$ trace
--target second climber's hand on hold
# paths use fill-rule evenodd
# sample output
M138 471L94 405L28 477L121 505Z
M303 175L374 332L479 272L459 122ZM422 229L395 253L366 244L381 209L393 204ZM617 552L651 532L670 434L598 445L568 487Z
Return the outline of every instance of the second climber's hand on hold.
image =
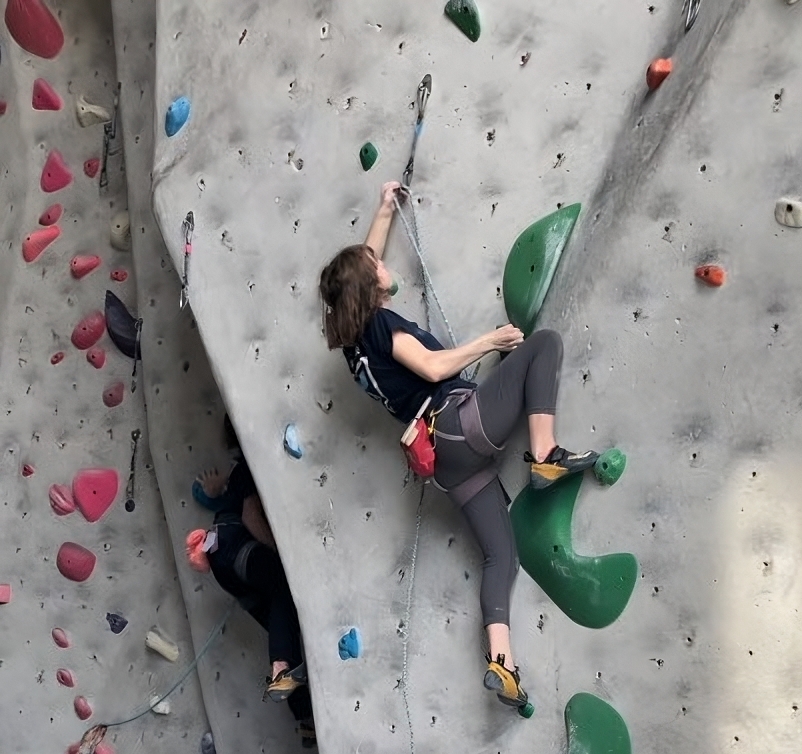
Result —
M217 497L223 492L225 485L225 479L215 466L214 468L205 470L197 478L201 485L205 494L209 497Z
M511 324L507 324L487 334L488 343L492 350L505 351L510 351L514 349L524 341L523 331Z
M381 206L391 211L395 211L395 198L398 194L399 201L402 201L402 186L400 182L396 181L391 181L383 184L381 191Z

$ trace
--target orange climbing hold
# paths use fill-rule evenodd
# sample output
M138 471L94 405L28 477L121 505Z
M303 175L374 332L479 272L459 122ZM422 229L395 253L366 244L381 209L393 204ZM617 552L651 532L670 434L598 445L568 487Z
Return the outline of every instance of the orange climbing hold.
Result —
M63 100L51 85L44 78L39 78L34 81L33 87L32 102L33 109L43 111L58 111L62 109L63 105Z
M86 176L90 178L94 178L97 174L100 167L100 162L99 158L90 158L84 162L84 172Z
M0 584L0 604L7 604L11 601L12 597L12 588L10 584Z
M660 58L653 61L648 68L646 78L648 88L654 92L670 74L673 68L673 64L670 58Z
M23 258L27 263L31 263L37 259L45 249L59 237L61 233L61 228L57 225L53 225L32 232L23 240L22 247Z
M5 12L5 22L12 37L23 49L32 54L47 59L52 59L60 52L64 43L64 34L57 19L41 0L8 0Z
M103 391L103 403L108 407L115 407L121 404L123 400L125 387L123 382L115 382Z
M43 226L50 226L56 223L60 218L63 212L63 206L59 203L55 203L46 209L39 218L39 224Z
M51 193L62 189L69 185L72 181L73 177L62 156L58 150L52 150L47 157L40 180L40 186L43 191L47 193Z
M96 255L77 255L70 261L70 268L72 276L77 279L81 279L98 267L101 263L100 257Z
M87 352L87 360L95 369L100 369L105 365L106 357L106 353L104 349L99 347L92 347Z
M77 582L86 581L91 575L96 564L96 556L89 550L73 542L65 542L60 547L57 555L56 564L59 571L65 578Z
M704 265L696 268L695 273L696 277L712 287L721 287L726 281L726 272L724 268L718 265Z
M81 350L86 350L93 346L102 336L105 330L105 317L102 311L94 311L82 319L75 327L71 336L71 341L75 347Z

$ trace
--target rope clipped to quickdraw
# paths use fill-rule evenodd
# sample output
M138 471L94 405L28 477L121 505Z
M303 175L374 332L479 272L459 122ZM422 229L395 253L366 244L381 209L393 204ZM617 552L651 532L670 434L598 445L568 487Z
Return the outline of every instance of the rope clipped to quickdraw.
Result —
M142 717L163 701L180 686L197 666L222 630L237 603L236 601L231 601L223 616L212 630L200 651L174 684L162 695L154 699L141 711L117 722L97 724L85 732L81 739L77 754L95 754L97 746L102 742L108 728L121 726L134 721Z

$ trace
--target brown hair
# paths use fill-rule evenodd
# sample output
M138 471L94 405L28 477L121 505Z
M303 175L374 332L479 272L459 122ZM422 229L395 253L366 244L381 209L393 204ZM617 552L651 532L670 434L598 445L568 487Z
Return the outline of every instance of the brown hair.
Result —
M320 277L319 290L323 304L323 326L329 350L355 344L363 332L370 318L381 306L388 294L380 289L373 250L364 243L343 248L323 270Z

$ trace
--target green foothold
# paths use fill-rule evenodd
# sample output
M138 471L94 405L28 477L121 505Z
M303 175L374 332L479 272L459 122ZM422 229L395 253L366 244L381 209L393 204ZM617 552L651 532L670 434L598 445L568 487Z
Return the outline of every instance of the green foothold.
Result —
M627 460L625 454L616 448L611 448L606 451L599 457L594 466L594 474L599 482L609 486L615 484L623 474L626 467Z
M582 481L581 473L566 477L545 490L536 490L526 486L509 509L521 565L524 569L562 611L577 624L590 628L603 628L613 623L625 609L637 581L638 565L634 555L627 553L617 553L598 556L584 556L574 552L571 532L573 511Z
M519 715L524 718L529 719L534 715L535 709L531 702L527 702L526 704L518 709Z
M449 0L446 5L444 11L449 18L472 42L476 42L479 38L481 31L479 15L478 9L473 0Z
M362 167L365 172L369 171L375 164L379 155L377 148L371 142L366 142L361 148L359 154L360 162Z
M396 295L399 289L399 285L395 278L393 278L392 283L388 291L388 292L391 297Z
M592 694L586 693L578 693L571 698L566 706L564 715L568 742L568 754L631 754L632 748L627 726L620 714L609 704Z
M563 208L528 227L515 241L506 262L503 279L503 293L505 306L509 320L528 337L535 328L536 319L552 280L563 251L566 246L581 210L581 204L577 203Z

